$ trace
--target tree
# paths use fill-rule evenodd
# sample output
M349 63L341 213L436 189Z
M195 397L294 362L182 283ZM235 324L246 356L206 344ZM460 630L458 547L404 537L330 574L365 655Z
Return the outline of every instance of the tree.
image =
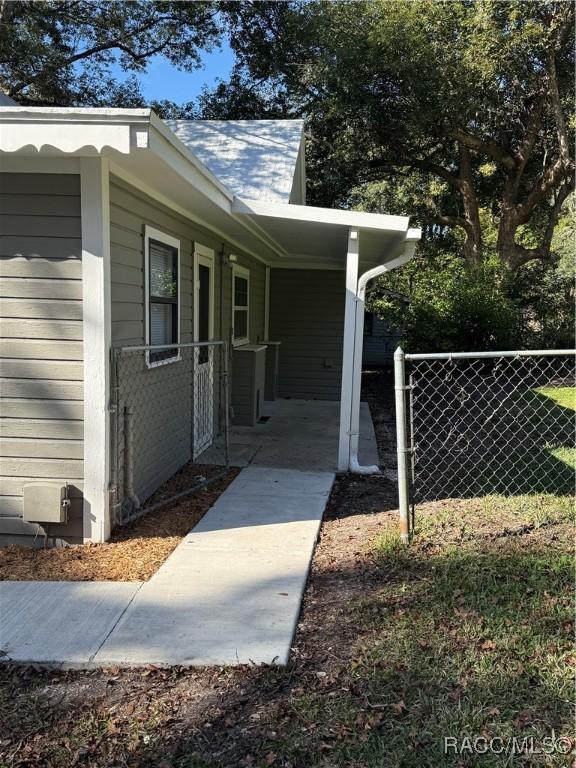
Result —
M553 233L563 204L574 188L573 129L573 3L558 0L476 0L371 0L363 2L225 3L238 60L233 82L234 100L226 99L221 86L217 101L206 101L223 116L226 106L233 106L230 116L258 92L261 101L283 99L286 114L308 117L311 129L310 166L313 199L319 203L349 205L350 187L370 189L375 185L387 185L390 195L406 195L406 186L415 188L419 217L429 237L445 237L452 229L460 232L462 254L470 265L478 266L494 252L509 275L532 260L550 261ZM497 235L493 244L486 244L484 220L496 222Z
M218 18L218 4L214 2L158 2L151 0L144 2L93 2L89 0L67 0L60 2L43 2L0 0L0 86L5 93L25 105L92 106L142 106L144 101L135 76L120 82L114 73L117 68L133 75L144 71L150 58L161 54L182 70L192 71L201 65L200 51L209 49L221 39L221 23Z

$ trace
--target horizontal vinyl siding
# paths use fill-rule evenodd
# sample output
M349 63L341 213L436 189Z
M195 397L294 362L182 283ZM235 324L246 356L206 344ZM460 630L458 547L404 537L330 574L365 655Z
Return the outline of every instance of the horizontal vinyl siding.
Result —
M79 176L60 174L24 174L2 173L0 179L0 391L0 543L30 543L39 526L22 521L22 494L24 484L39 481L69 482L73 500L67 525L46 525L39 533L41 543L45 534L71 542L80 541L82 534L83 423L83 364L81 206Z
M231 337L231 269L228 264L222 269L222 247L227 256L231 248L208 230L193 223L120 180L112 176L110 190L112 337L114 346L136 345L145 343L144 246L145 225L149 225L180 240L180 337L182 342L193 341L193 260L194 244L198 243L214 251L214 337L229 342ZM135 491L142 501L191 458L193 425L192 418L191 366L189 352L183 361L151 369L145 367L143 354L130 359L124 356L119 364L121 405L131 403L134 407L135 459ZM250 270L250 333L252 341L261 340L264 334L264 302L265 268L261 262L234 250L238 263ZM218 357L216 353L215 372L215 393L217 398ZM182 373L183 368L188 371L188 380ZM120 435L122 431L122 416L120 416Z
M344 317L345 291L345 272L336 271L271 269L270 320L270 336L272 340L281 342L279 353L279 396L306 399L340 400Z
M193 262L194 244L198 243L214 250L214 336L221 339L220 306L220 251L223 244L211 234L121 181L112 177L110 191L112 334L113 344L126 346L145 343L144 231L147 225L178 239L180 244L180 342L193 341ZM134 471L136 492L142 502L192 457L192 352L187 350L182 361L150 369L146 368L144 354L122 356L119 364L121 405L131 404L135 410L133 415L135 451ZM215 364L215 390L217 395L217 368ZM120 483L122 483L122 467L119 467ZM120 415L120 435L123 426ZM218 415L215 407L215 422Z
M391 331L383 320L374 315L372 323L372 334L364 336L362 360L365 366L375 366L392 365L394 352L399 343L400 335L396 332Z

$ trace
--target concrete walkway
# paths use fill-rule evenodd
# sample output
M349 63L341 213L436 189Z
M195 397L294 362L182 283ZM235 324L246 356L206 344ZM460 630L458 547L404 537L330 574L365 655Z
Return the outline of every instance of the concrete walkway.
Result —
M2 581L0 585L0 653L2 661L31 662L46 664L64 664L71 667L87 666L140 588L142 582L80 582Z
M194 529L182 541L154 576L146 583L82 582L0 582L0 659L77 667L116 665L232 665L242 663L287 663L316 537L335 474L339 423L339 403L316 401L280 400L264 405L268 419L252 428L233 427L231 438L231 464L245 467ZM378 463L375 436L368 406L363 402L361 412L360 461L366 464ZM217 447L201 456L201 461L217 463L223 452Z
M287 662L314 546L335 474L328 472L311 472L250 466L244 469L151 579L144 583L3 582L0 586L0 647L6 660L38 662L77 667L154 664L161 665L225 665Z

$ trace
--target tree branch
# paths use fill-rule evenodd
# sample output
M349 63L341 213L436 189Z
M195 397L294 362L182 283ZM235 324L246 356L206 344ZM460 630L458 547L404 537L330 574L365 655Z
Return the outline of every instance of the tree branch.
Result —
M575 165L571 162L567 168L563 157L559 157L554 164L545 171L521 204L515 206L514 214L517 224L523 224L527 223L532 212L538 204L548 196L551 191L559 186L565 178L570 178L573 174Z
M535 248L527 248L514 242L513 244L512 265L513 269L517 269L527 263L536 259L545 261L549 259L552 240L560 212L565 201L570 194L574 191L575 185L574 177L570 177L559 189L554 202L550 209L547 225L539 245Z
M448 183L452 188L460 192L461 190L461 182L459 178L442 166L432 161L411 156L407 151L404 146L398 143L394 143L391 148L396 151L405 160L407 165L432 173L438 176Z
M549 89L549 96L555 121L559 144L560 156L567 168L571 164L570 145L566 125L562 109L558 86L554 52L552 51L549 57L548 69Z
M514 157L493 140L487 140L481 139L469 133L461 128L453 128L446 135L462 144L468 148L485 154L504 165L507 169L512 170L516 164Z
M18 83L10 89L9 95L13 96L19 93L25 88L32 85L44 76L48 72L54 72L67 67L76 62L105 51L115 49L121 50L131 57L136 61L140 61L149 56L159 52L163 48L167 45L174 35L172 33L168 39L152 49L144 53L138 53L132 49L119 37L98 45L93 46L73 55L58 63L47 67L32 77L25 81ZM131 33L129 37L133 38L149 30L159 23L160 19L154 18Z
M430 223L435 224L442 226L458 226L466 229L467 225L466 220L462 217L447 215L441 214L434 216L427 219Z

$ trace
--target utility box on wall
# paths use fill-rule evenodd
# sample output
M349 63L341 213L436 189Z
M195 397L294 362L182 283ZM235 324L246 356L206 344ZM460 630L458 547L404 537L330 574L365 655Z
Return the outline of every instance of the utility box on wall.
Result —
M66 486L59 485L52 483L31 483L23 486L23 519L28 522L49 523L67 523L68 503Z
M232 423L241 426L254 426L262 414L265 386L266 352L266 346L247 344L234 348L233 353L233 367L231 401L233 413Z
M281 342L275 341L266 341L266 357L265 384L264 399L268 401L275 401L278 395L279 363L280 346Z

